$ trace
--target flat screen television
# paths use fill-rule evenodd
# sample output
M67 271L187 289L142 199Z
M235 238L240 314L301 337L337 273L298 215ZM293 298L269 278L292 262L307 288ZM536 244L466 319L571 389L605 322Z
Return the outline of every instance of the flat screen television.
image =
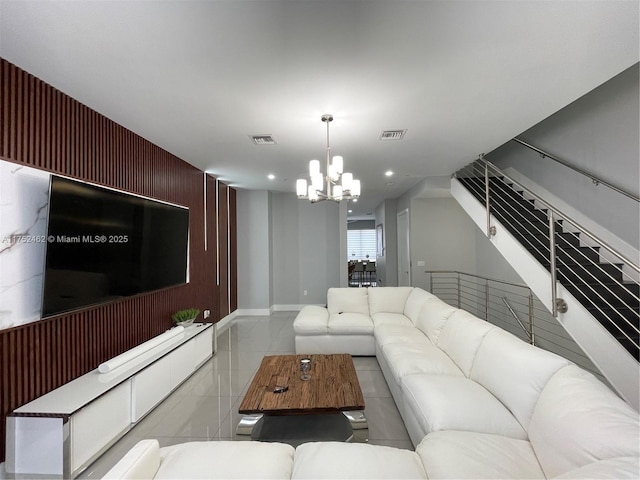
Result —
M51 175L42 310L42 317L48 316L151 291L186 283L188 269L189 209L182 207L58 176Z

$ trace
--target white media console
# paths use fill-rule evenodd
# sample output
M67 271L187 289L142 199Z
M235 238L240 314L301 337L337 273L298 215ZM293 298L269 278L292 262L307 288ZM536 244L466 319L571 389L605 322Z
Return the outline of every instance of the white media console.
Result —
M215 353L216 327L212 324L195 324L184 329L177 327L101 365L96 369L14 410L7 418L6 457L6 472L12 474L50 475L73 479L129 430Z

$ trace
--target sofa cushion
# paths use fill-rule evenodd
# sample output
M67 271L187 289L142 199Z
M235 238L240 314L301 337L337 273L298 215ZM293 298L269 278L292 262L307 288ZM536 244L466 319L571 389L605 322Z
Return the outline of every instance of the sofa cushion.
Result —
M413 324L404 314L398 313L379 312L371 315L373 322L375 327L386 324L389 325L399 325L414 328Z
M396 313L403 314L407 298L413 289L413 287L373 287L368 288L369 310L371 314L382 312Z
M432 433L426 436L417 447L416 451L422 460L428 478L437 479L541 479L545 478L534 453L528 441L496 435L482 433L461 431L443 431Z
M520 439L526 439L527 435L523 428L505 406L480 384L462 376L436 375L417 374L405 376L400 380L404 399L413 412L422 430L427 433L442 430L461 430L495 434Z
M526 343L513 335L496 327L486 334L479 347L471 371L470 378L480 383L501 401L513 414L524 428L528 430L529 422L540 393L551 376L561 368L569 364L569 361L559 356Z
M373 334L374 328L373 322L369 316L361 313L351 313L343 312L329 315L328 328L328 334L347 335Z
M160 465L160 453L159 442L154 439L146 439L138 442L115 466L111 468L103 478L107 479L140 480L153 479Z
M417 287L412 289L406 301L404 311L404 315L408 317L412 322L414 324L416 324L421 310L424 305L424 302L429 299L435 297L433 294L422 289Z
M441 375L450 375L463 376L462 372L450 358L440 349L430 344L404 344L393 343L383 346L382 353L387 361L390 370L395 380L398 384L404 376L423 373Z
M328 442L316 443L304 443L296 448L292 479L427 479L419 456L413 451L377 445L349 443Z
M530 423L529 432L530 440L544 470L548 477L557 476L599 460L604 460L617 457L638 456L640 441L640 426L638 422L638 413L592 375L573 364L560 370L552 376L541 393Z
M600 461L589 464L561 475L553 478L560 479L574 480L595 479L632 479L637 480L640 476L640 457L636 456L634 457L623 457Z
M161 463L155 478L160 479L175 479L179 478L204 479L290 479L293 470L294 448L289 445L278 443L223 441L206 441L202 442L189 442L171 446L160 449Z
M410 344L417 343L425 345L432 345L429 339L419 330L414 327L410 326L384 324L374 329L375 340L379 347L383 347L386 345L393 343Z
M476 354L481 342L486 334L492 329L496 327L485 321L464 310L460 309L454 312L445 323L438 337L438 341L437 346L443 350L458 366L462 370L466 376L469 376Z
M451 306L436 297L425 300L416 322L416 327L418 328L429 337L433 344L437 344L439 334L448 318L458 309Z
M340 288L334 287L328 289L327 298L327 307L329 314L336 314L341 312L358 313L369 316L369 312L367 288Z
M296 317L293 324L295 334L312 335L317 335L326 334L328 331L328 323L329 315L327 309L323 307L312 305L307 305L302 308Z

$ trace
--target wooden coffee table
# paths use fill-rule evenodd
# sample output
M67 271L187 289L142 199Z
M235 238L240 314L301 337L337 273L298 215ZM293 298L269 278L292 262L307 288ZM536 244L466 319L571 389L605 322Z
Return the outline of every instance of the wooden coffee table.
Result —
M342 414L350 424L353 434L347 441L368 441L368 427L364 412L364 400L352 359L349 354L340 354L318 355L285 355L265 356L239 407L239 413L244 415L237 427L236 434L240 436L251 435L255 427L264 416ZM311 361L311 379L301 380L300 361L308 357Z

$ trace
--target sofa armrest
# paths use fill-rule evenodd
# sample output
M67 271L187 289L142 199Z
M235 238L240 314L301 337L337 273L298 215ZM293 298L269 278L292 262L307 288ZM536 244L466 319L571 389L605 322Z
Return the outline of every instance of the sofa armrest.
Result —
M329 314L326 308L314 305L307 305L302 308L296 317L293 324L295 334L314 335L326 334L328 331L328 326Z
M135 480L133 479L145 480L154 478L160 466L159 442L154 439L146 439L139 442L112 468L107 473L103 478L108 479Z

